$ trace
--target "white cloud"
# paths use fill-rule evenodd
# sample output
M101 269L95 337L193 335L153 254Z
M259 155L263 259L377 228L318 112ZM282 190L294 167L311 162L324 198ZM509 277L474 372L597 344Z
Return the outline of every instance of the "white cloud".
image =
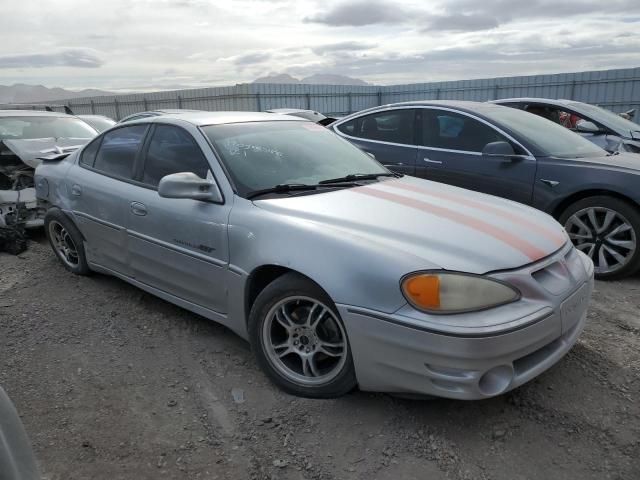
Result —
M271 72L287 72L297 76L324 73L354 76L373 83L396 83L640 66L640 4L635 0L557 2L550 0L441 0L437 2L376 0L237 0L219 3L213 0L113 0L93 3L85 0L22 0L11 4L11 18L3 16L0 50L0 77L3 83L33 83L71 88L158 89L178 86L228 85L248 81Z

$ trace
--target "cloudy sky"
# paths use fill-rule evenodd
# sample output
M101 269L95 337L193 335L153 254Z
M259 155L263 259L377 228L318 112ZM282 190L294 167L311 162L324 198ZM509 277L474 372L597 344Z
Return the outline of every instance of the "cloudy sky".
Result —
M12 14L0 16L0 84L27 83L76 89L92 87L121 90L140 90L242 83L270 73L287 73L299 77L317 73L348 75L381 84L460 79L640 66L640 0L435 0L431 1L351 0L228 0L0 0L1 10Z

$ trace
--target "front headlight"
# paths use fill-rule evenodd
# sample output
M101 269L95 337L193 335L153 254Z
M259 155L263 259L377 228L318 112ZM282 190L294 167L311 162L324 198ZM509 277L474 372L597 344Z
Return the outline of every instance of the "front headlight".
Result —
M518 290L502 282L484 277L470 274L442 272L418 272L404 277L401 282L401 289L408 302L417 309L425 312L445 314L458 313L487 309L515 301L521 297Z

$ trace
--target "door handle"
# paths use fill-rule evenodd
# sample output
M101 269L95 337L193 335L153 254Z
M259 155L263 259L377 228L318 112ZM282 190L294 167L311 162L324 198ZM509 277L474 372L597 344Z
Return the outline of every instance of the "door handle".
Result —
M387 163L382 165L387 166L389 167L392 166L402 166L405 164L401 162L396 162L398 163Z
M440 160L432 160L427 157L424 157L423 160L424 162L436 164L441 164L444 163Z
M74 184L71 189L71 194L74 196L81 196L82 192L82 188L79 185L75 184Z
M143 216L147 215L147 210L145 205L139 202L131 202L130 207L131 212L135 215L139 216Z

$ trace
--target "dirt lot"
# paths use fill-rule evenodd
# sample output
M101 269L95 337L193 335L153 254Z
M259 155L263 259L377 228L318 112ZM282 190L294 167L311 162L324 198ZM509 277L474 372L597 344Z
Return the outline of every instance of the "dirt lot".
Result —
M383 394L354 393L335 401L302 400L279 392L257 368L247 344L226 329L147 294L119 280L100 275L82 279L66 272L57 262L42 238L17 258L0 253L0 380L21 413L46 477L50 479L146 479L171 478L234 479L606 479L639 479L640 471L640 276L623 282L597 283L587 329L574 349L560 363L538 379L512 393L482 402L400 400Z

